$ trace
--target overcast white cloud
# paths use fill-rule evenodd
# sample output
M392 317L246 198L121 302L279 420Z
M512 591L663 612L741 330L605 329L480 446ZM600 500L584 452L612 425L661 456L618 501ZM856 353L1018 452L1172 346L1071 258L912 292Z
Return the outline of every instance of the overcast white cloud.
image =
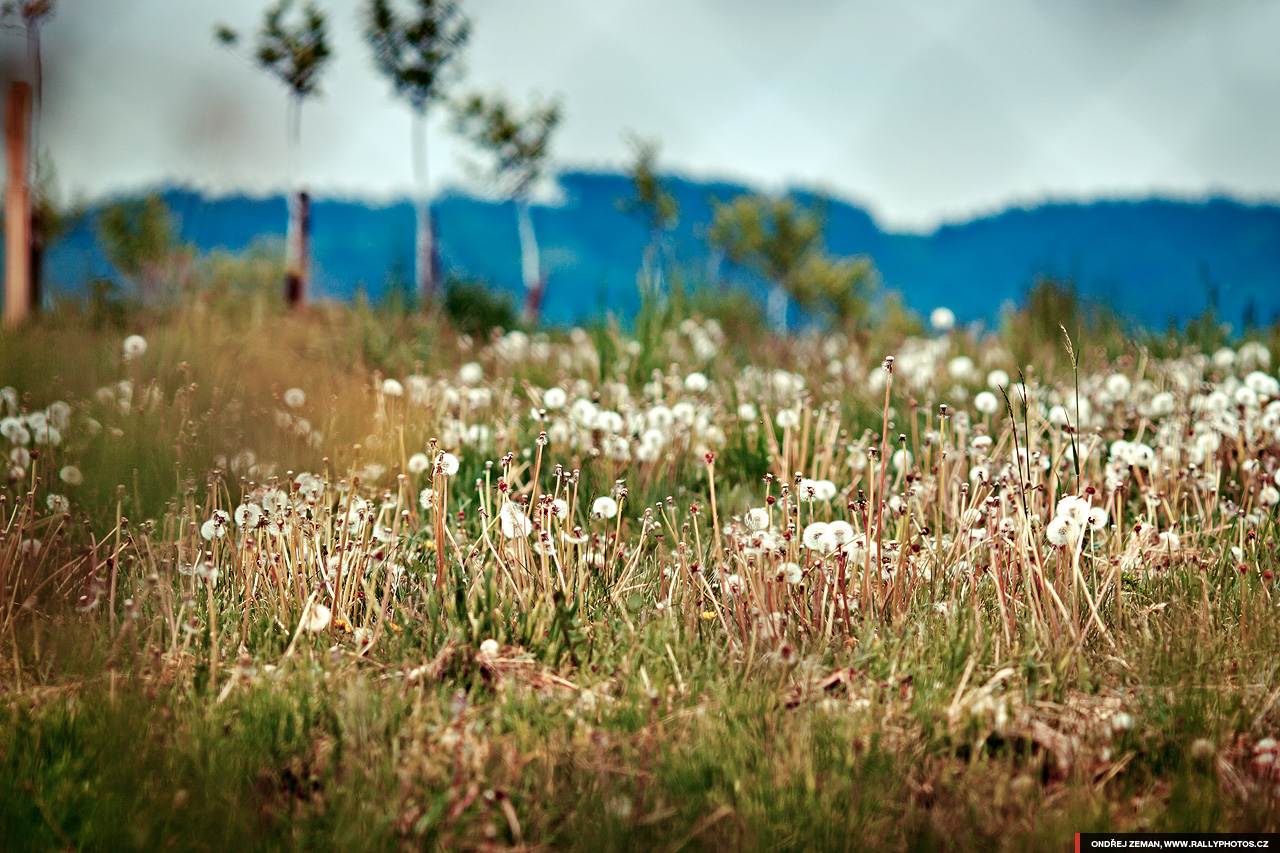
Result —
M475 0L465 5L475 21L463 86L562 95L566 114L554 147L562 165L621 168L628 158L624 129L661 138L664 167L693 176L725 178L779 188L794 184L819 187L867 206L890 227L923 228L1006 205L1043 199L1160 194L1189 197L1224 192L1251 199L1280 199L1280 99L1280 4L1241 0L1072 0L793 0ZM218 21L253 30L266 0L63 0L44 37L48 78L43 136L65 191L94 196L172 180L220 190L277 188L287 180L283 89L215 44L211 32ZM330 13L338 55L322 82L323 96L305 107L303 173L312 188L327 194L384 195L405 193L409 185L409 117L371 67L359 33L357 0L319 0ZM430 157L433 184L466 185L461 149L440 114L431 126ZM21 50L18 39L5 35L10 51Z

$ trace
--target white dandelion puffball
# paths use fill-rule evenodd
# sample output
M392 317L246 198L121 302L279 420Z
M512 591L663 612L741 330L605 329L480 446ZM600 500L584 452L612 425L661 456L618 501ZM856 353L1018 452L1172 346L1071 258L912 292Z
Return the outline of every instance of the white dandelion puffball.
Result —
M841 520L830 522L827 533L840 547L853 541L855 534L854 528L847 521Z
M558 498L553 500L550 506L550 513L552 517L562 520L567 519L569 514L569 506L567 501L563 499Z
M610 519L616 517L618 510L618 504L614 499L608 496L602 496L595 499L592 505L592 517L598 519Z
M930 324L935 331L942 333L950 332L954 328L956 319L954 313L951 309L944 307L938 307L933 310L930 316Z
M473 361L465 364L459 369L458 376L460 381L466 385L475 385L482 381L484 373L483 369L479 363Z
M997 390L1010 384L1010 376L1006 371L999 369L995 369L988 374L987 381L987 386L993 390Z
M381 390L384 395L390 397L401 397L404 393L404 387L400 382L391 378L384 380L381 386Z
M499 519L502 532L505 538L510 539L527 536L532 528L532 523L515 504L508 502L503 505L499 512Z
M263 510L254 502L240 504L236 509L233 515L236 524L241 527L251 529L257 527L263 516Z
M984 391L977 394L974 398L974 406L980 413L988 415L993 414L999 409L999 401L995 394L989 391Z
M543 406L549 410L557 410L563 408L567 402L567 393L561 388L557 387L553 387L546 390L543 395Z
M800 583L803 577L803 571L800 565L794 562L786 562L780 568L780 572L786 582L791 585L796 585Z
M301 621L301 629L307 632L316 633L323 631L328 627L331 617L331 612L329 607L314 601L304 612Z
M231 519L229 514L222 510L215 510L209 519L204 522L201 528L201 534L204 539L209 540L225 535L227 527Z
M800 419L798 413L789 409L780 411L775 416L775 422L778 428L783 429L789 429L798 426Z
M700 372L696 372L688 374L684 381L684 385L687 391L694 393L700 393L707 390L709 382L706 376Z
M140 335L134 334L125 338L122 344L124 359L129 360L139 357L144 354L147 348L147 341Z
M820 550L823 540L828 532L829 525L824 522L813 522L806 527L802 536L802 542L805 547L811 550Z
M1055 515L1068 518L1075 524L1080 524L1087 519L1090 509L1087 499L1077 496L1065 496L1056 504Z
M425 510L431 510L434 505L435 492L429 488L421 490L419 497L419 505Z
M421 474L427 471L430 466L430 461L428 457L425 453L414 453L407 461L406 467L409 473L414 474Z
M769 527L770 522L768 510L765 508L754 508L748 511L744 519L744 523L747 530L753 532L757 532L765 530Z
M493 659L497 657L500 648L498 642L492 638L488 638L481 643L479 649L479 657L486 659Z
M59 475L62 481L70 485L80 485L83 481L83 475L81 471L77 466L72 465L68 465L61 468Z
M1076 537L1077 527L1071 519L1065 516L1056 516L1046 528L1046 535L1050 543L1056 546L1066 546L1073 543Z
M49 493L46 498L46 504L50 512L57 514L62 514L68 512L70 504L66 497L58 494Z
M459 459L454 455L446 452L440 454L437 460L437 468L442 475L447 476L452 476L456 475L459 469L460 465Z
M283 399L286 405L291 408L300 408L306 403L306 393L301 389L296 387L292 387L284 392Z

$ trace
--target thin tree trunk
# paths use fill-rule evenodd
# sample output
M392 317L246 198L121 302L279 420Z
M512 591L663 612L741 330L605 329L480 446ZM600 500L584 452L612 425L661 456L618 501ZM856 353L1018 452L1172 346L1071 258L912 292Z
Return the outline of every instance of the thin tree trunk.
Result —
M787 329L787 302L786 293L781 284L773 283L770 287L767 299L767 313L771 324L776 331L785 333Z
M416 227L414 268L415 272L415 289L420 305L424 306L435 298L438 285L435 273L435 251L433 225L429 204L426 123L426 109L413 111L411 134L414 189L415 223Z
M517 222L521 253L522 278L525 292L525 312L528 319L536 319L541 307L542 294L546 281L541 277L538 247L527 198L516 198Z
M5 110L5 140L7 151L7 182L5 202L5 277L4 324L8 327L17 326L26 320L31 310L30 239L31 216L28 177L28 150L31 110L31 86L18 80L10 85Z
M307 303L309 294L308 275L310 200L306 192L300 189L299 182L301 98L291 95L286 117L289 142L289 184L291 189L288 202L289 219L286 240L286 264L285 297L286 304L292 308L303 308Z
M290 214L293 221L290 251L291 263L286 276L286 302L289 307L300 309L305 307L309 300L309 262L310 224L310 199L307 192L300 191L290 196Z

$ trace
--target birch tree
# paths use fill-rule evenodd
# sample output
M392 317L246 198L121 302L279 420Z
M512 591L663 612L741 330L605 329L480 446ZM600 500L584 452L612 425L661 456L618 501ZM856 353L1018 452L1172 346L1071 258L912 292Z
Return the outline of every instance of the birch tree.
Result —
M297 187L301 144L301 110L306 99L321 94L318 85L320 75L333 56L328 39L325 14L310 1L293 16L294 0L279 0L266 10L252 50L252 62L285 85L289 96L286 120L289 154L289 180L294 189L289 212L287 301L296 306L305 305L307 294L307 195ZM240 40L239 32L225 25L215 28L216 40L230 48L237 48Z
M453 0L412 0L410 13L400 14L389 0L368 0L364 10L365 37L373 50L375 66L391 83L395 94L408 104L412 113L411 146L416 227L415 254L415 288L420 300L425 301L435 296L437 290L434 237L429 208L427 147L427 123L429 107L444 98L447 89L460 74L460 55L470 33L470 22Z
M535 319L540 315L547 280L541 269L538 246L530 211L530 193L544 173L550 154L550 137L562 118L559 100L533 104L525 113L501 95L473 94L455 106L455 122L460 132L489 158L488 178L500 195L514 203L521 251L521 266L524 289L526 318Z

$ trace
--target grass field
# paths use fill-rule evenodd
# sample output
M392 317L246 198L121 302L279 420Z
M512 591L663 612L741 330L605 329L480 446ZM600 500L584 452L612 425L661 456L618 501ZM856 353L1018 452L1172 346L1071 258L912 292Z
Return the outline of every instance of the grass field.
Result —
M904 316L849 335L772 336L744 312L679 301L647 306L634 326L461 336L438 317L324 305L294 317L248 295L160 310L62 311L0 338L0 445L6 470L0 497L0 850L179 850L796 850L1067 849L1078 831L1280 831L1280 590L1276 587L1280 396L1270 336L1228 342L1212 323L1179 338L1144 335L1041 305L1007 316L999 330L925 335Z

